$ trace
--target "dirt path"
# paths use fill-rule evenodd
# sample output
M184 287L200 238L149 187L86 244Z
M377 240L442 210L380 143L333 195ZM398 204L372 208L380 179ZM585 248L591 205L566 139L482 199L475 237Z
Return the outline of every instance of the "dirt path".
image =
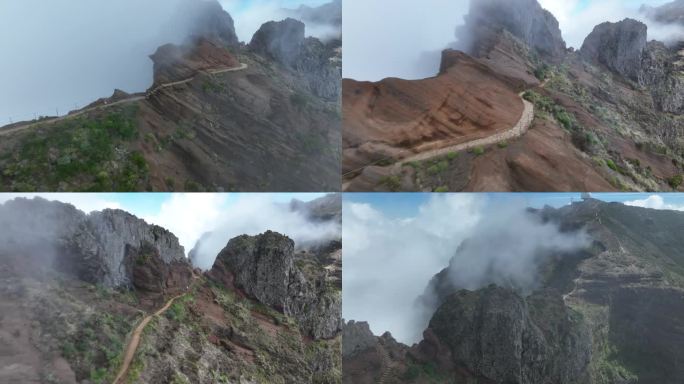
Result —
M489 136L441 148L428 151L404 158L395 164L396 167L400 167L407 163L427 160L436 157L445 156L452 152L459 152L477 147L482 147L492 145L521 136L526 133L531 125L534 118L534 105L530 102L522 98L522 92L520 96L524 104L524 108L521 116L517 123L510 129L504 130Z
M142 332L147 325L152 319L152 318L160 315L170 308L174 301L185 294L181 294L169 300L163 307L153 314L145 317L135 329L126 347L123 362L119 372L113 382L113 384L118 384L123 383L123 380L132 362L140 342Z
M377 384L385 384L387 380L391 377L394 372L395 367L393 363L390 358L389 354L385 348L381 346L381 351L383 363L384 367L385 367Z
M143 95L134 96L114 102L89 108L83 109L77 112L63 116L36 122L32 122L5 130L0 130L0 136L5 135L24 130L43 124L53 124L68 119L74 118L95 110L100 110L127 103L143 100L155 94L164 89L171 87L188 83L194 80L197 76L194 76L186 79L174 82L162 84L147 92ZM241 62L240 66L231 68L216 70L207 70L203 72L213 75L244 70L248 68L247 64Z

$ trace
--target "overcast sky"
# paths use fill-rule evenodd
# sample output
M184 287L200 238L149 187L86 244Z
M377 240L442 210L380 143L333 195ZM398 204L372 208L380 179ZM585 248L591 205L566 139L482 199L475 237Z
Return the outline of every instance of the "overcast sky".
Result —
M37 116L63 114L77 107L82 107L101 97L109 97L117 87L130 93L144 91L152 84L152 62L148 57L162 44L181 41L186 34L187 26L177 8L179 0L0 0L0 106L0 127L12 121L30 120ZM245 31L256 30L255 25L268 21L272 14L267 11L281 6L296 7L302 4L319 5L322 0L221 0L224 8L235 11L236 26L243 40L250 40Z
M349 0L344 3L344 78L376 81L386 77L399 77L409 79L418 79L435 75L439 68L439 52L455 41L455 26L463 24L463 16L468 12L469 0L369 0L359 1ZM642 3L654 6L670 2L666 0L540 0L541 5L551 11L559 21L564 37L568 45L579 48L585 38L597 24L606 21L619 21L626 17L640 18L636 11ZM660 38L673 30L658 29L654 26L651 30L651 38Z
M430 279L447 265L463 240L484 232L506 230L510 221L516 221L518 227L524 227L524 221L519 217L512 219L516 206L521 213L526 206L540 208L546 205L560 207L581 199L581 193L479 194L380 194L343 194L343 253L344 257L343 292L343 317L347 320L368 321L376 336L389 331L399 340L409 344L418 340L427 320L415 305L417 298L424 293ZM600 200L656 209L684 210L684 194L605 193L592 195ZM477 271L477 263L483 259L501 264L503 255L508 252L503 250L471 259L464 271ZM541 245L550 237L547 228L538 227L526 233L546 234L537 240ZM511 252L517 260L530 252ZM508 233L515 238L520 234Z

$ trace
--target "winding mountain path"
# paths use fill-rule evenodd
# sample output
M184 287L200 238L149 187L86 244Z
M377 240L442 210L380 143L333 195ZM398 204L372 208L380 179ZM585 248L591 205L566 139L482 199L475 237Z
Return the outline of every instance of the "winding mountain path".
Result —
M138 94L118 101L83 109L79 111L63 116L34 122L30 122L5 130L0 129L0 136L5 135L24 130L43 124L52 124L83 115L91 111L97 110L101 110L122 104L134 102L146 99L164 89L188 83L194 80L197 75L186 79L174 82L161 84L142 95ZM239 67L235 67L222 69L201 71L210 75L215 75L230 72L234 72L244 70L248 68L248 64L242 62Z
M163 307L153 314L148 316L143 319L133 332L129 341L125 349L125 353L122 365L121 366L119 372L113 382L113 384L123 384L125 376L132 362L138 347L139 346L142 333L147 325L153 318L162 314L167 310L168 310L175 300L186 294L181 294L170 299Z
M433 158L447 155L452 152L459 152L473 148L492 145L521 136L527 132L534 119L534 105L530 102L522 98L523 93L519 94L524 104L524 108L521 116L517 123L511 128L498 132L486 137L424 152L411 156L405 158L396 163L395 166L400 167L407 163L428 160Z
M395 170L400 169L404 165L412 162L428 160L432 158L447 155L452 152L458 152L477 147L492 145L524 135L530 127L534 119L535 113L533 104L523 98L525 91L518 94L524 105L524 108L520 118L514 126L508 129L502 130L489 136L453 145L419 153L405 157L395 162L393 166ZM394 159L390 157L378 160L353 170L344 173L343 178L352 175L364 170L366 167L376 165L388 160L390 161ZM351 182L347 181L343 183L343 191L347 189ZM540 83L540 87L543 87L547 81ZM463 136L457 139L462 140Z

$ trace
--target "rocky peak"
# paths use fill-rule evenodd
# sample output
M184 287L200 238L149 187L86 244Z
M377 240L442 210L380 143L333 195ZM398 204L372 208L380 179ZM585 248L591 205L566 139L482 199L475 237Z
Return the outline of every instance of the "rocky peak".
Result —
M352 356L376 346L378 342L377 338L371 331L368 322L356 322L352 320L344 324L342 330L342 353L344 357Z
M255 33L249 45L252 50L261 55L281 63L287 66L294 66L299 59L302 53L305 37L305 25L303 22L290 18L277 22L273 20L262 25L260 29Z
M226 12L217 0L186 0L181 9L181 13L191 26L189 37L191 41L197 39L205 39L224 46L235 47L239 46L239 41L235 31L234 22L230 14Z
M271 21L264 24L254 35L249 45L250 49L257 54L282 65L294 71L308 87L313 94L328 101L338 101L341 94L341 65L337 59L338 55L339 42L326 44L314 37L305 37L305 24L300 21L290 18L280 21Z
M580 51L583 58L595 64L600 64L621 75L636 81L642 68L642 56L647 44L647 25L632 19L625 19L616 23L607 22L596 26L592 32L585 40Z
M466 25L457 34L458 41L469 52L477 56L485 55L489 50L493 36L505 30L521 40L544 57L555 60L562 58L566 52L566 45L562 37L558 22L550 12L542 8L537 0L480 0L470 2L470 11L466 18Z
M260 235L254 236L243 235L230 240L227 245L219 254L209 274L211 278L229 288L241 290L248 296L295 318L303 332L317 339L334 337L341 329L341 300L340 292L328 286L323 275L315 279L310 278L297 266L294 251L294 242L286 236L269 231Z

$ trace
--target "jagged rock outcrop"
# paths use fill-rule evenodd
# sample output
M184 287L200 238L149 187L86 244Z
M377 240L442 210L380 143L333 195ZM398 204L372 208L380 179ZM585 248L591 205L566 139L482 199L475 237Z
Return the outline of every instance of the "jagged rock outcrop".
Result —
M294 67L301 56L305 38L305 23L291 18L288 18L280 22L272 21L263 24L260 28L254 35L249 45L253 51L287 66Z
M470 2L470 11L466 18L466 25L456 32L460 45L476 56L482 56L489 52L496 35L505 30L520 39L530 47L545 57L554 60L560 60L566 53L566 45L562 37L558 22L550 12L542 8L537 0L481 0Z
M337 43L325 44L314 37L305 38L305 24L300 21L290 18L277 22L273 21L265 23L254 35L249 45L250 49L256 53L296 71L307 84L312 93L330 101L338 100L341 93L341 66L334 60Z
M168 266L174 264L182 269L191 270L176 236L165 229L148 223L126 212L119 210L107 210L86 214L67 204L56 202L50 202L38 198L33 200L17 199L8 202L0 207L0 220L12 220L11 230L5 231L6 241L1 241L2 247L11 247L16 251L26 252L34 247L40 247L50 250L51 259L43 259L55 268L74 275L83 280L95 284L101 284L107 287L134 287L133 271L128 267L127 259L134 249L148 249L154 253L159 265ZM154 277L162 279L164 288L168 286L167 282L177 281L181 286L184 280L170 277L170 271L155 271L159 276ZM137 279L142 285L147 284Z
M684 64L682 64L681 53L668 47L663 43L655 41L651 41L647 45L643 53L642 62L642 70L639 74L639 83L647 86L651 92L656 108L661 111L666 112L680 114L684 113Z
M647 42L647 25L632 19L626 19L617 23L604 23L597 26L585 40L580 53L582 57L592 63L602 65L620 75L637 82L647 88L652 95L655 106L660 111L672 113L684 113L684 80L682 76L682 68L678 67L677 63L679 59L677 50L667 47L664 43L656 41Z
M586 383L588 379L587 370L592 349L590 335L578 316L565 307L560 295L538 295L525 299L508 289L492 286L476 291L460 291L452 295L439 307L430 321L429 330L434 333L441 343L448 346L457 366L464 366L477 377L499 383L515 383L542 384L550 382L559 383Z
M374 347L378 344L378 339L371 331L368 322L356 322L352 320L344 324L342 328L342 355L345 357L354 355L358 353Z
M580 51L582 57L591 62L604 65L611 70L628 78L636 81L642 68L642 56L647 43L647 25L632 19L625 19L617 23L606 22L596 26L592 32L585 40Z
M225 286L241 290L247 295L296 319L302 331L316 339L333 338L341 328L341 296L339 291L328 286L324 279L309 280L295 263L294 242L288 237L269 231L257 236L240 236L232 239L217 257L208 275Z

